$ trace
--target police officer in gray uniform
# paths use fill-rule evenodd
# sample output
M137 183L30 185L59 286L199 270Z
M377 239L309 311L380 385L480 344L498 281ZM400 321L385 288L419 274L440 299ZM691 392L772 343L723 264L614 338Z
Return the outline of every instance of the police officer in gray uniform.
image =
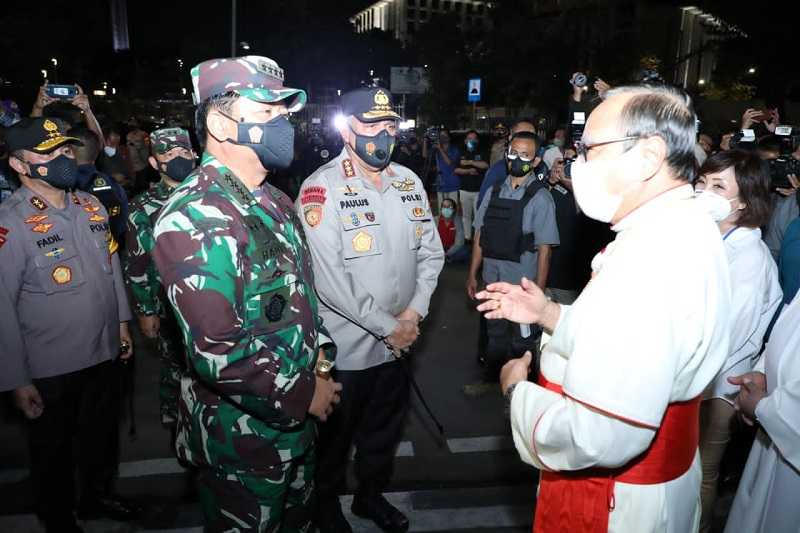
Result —
M313 257L316 286L321 297L320 313L339 349L333 378L342 384L341 403L320 430L317 482L320 507L317 524L322 532L351 532L339 506L338 495L343 488L349 451L355 437L355 472L359 484L352 506L354 514L374 520L384 531L407 531L408 519L381 496L392 475L394 451L401 438L410 389L404 361L397 360L390 347L399 352L409 347L419 335L418 322L425 317L445 256L421 181L410 169L391 162L399 116L393 111L390 92L381 88L362 88L343 95L342 103L347 122L340 130L345 146L340 155L318 169L303 183L296 204Z
M545 289L550 265L551 247L559 244L554 201L547 188L543 175L535 174L534 163L539 143L535 135L528 132L519 132L513 136L506 156L508 177L485 194L476 214L475 227L476 233L467 286L468 295L474 299L477 283L478 268L483 264L482 280L487 284L500 281L518 284L523 276ZM492 320L487 323L488 346L486 355L488 379L495 380L501 366L509 359L519 357L528 349L536 357L540 331L503 320Z
M46 118L24 119L7 131L11 167L19 174L22 185L0 208L0 316L7 327L0 329L1 388L14 391L14 401L29 420L31 471L37 499L37 512L48 532L80 532L73 515L74 469L72 438L77 435L77 465L80 475L80 517L87 518L101 515L119 519L134 518L134 509L108 492L117 465L118 433L118 381L113 360L132 356L132 343L127 324L131 317L116 249L118 245L109 232L107 212L95 197L83 192L66 192L76 185L77 169L71 145L79 140L61 134L56 123Z

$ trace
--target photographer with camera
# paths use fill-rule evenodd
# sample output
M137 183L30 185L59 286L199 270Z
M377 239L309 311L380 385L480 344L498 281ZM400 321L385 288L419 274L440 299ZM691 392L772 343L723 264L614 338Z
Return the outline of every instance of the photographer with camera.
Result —
M764 238L775 260L779 259L781 247L786 231L790 223L800 215L797 198L797 191L800 187L800 181L797 176L800 175L800 147L792 146L792 135L768 135L758 142L758 155L769 164L770 174L770 185L772 192L772 207L773 211Z
M459 164L461 155L459 150L450 143L451 136L449 130L442 128L432 128L426 133L425 142L423 146L423 158L427 159L430 155L430 150L433 150L437 168L437 209L440 209L444 198L450 198L457 202L460 186L460 179L455 170Z

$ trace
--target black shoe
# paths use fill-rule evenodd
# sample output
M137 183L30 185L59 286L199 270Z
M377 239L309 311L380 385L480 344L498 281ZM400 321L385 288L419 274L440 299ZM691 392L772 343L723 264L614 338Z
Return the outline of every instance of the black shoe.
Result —
M118 521L129 521L137 519L143 510L134 503L128 501L117 495L109 494L93 497L90 501L81 503L78 512L78 517L82 520L102 518L107 518Z
M352 533L352 528L343 514L338 497L334 499L320 503L315 520L315 523L320 533Z
M409 527L409 520L403 513L389 503L381 493L362 495L357 494L354 498L351 509L354 514L360 517L369 519L375 522L383 531L391 533L404 533L408 531Z

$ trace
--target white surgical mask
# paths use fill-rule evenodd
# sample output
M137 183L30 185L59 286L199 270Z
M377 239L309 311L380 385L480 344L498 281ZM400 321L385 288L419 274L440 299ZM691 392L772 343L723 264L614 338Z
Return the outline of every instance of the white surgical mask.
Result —
M608 180L610 176L624 176L626 181L630 182L630 188L634 187L647 177L643 175L642 162L632 148L617 158L601 159L586 162L582 157L578 157L572 165L571 170L572 182L577 203L583 212L589 217L602 222L611 222L614 216L622 203L626 190L620 193L614 194L608 191Z
M720 222L729 217L732 211L731 200L709 190L704 190L695 195L695 199L702 205L703 209L709 213L715 222Z
M109 146L105 146L104 149L105 154L109 157L114 157L116 154L116 148L114 147Z

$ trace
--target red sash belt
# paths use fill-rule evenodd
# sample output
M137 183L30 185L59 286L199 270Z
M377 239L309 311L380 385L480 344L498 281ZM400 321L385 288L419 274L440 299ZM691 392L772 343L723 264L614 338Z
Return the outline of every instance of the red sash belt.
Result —
M533 533L608 533L609 514L614 508L614 485L616 481L632 484L657 484L667 482L679 477L691 468L699 442L699 413L700 397L691 400L669 404L661 423L649 448L639 456L624 466L617 469L596 468L579 471L554 472L546 471L541 472ZM563 395L561 386L547 381L540 373L539 385Z

